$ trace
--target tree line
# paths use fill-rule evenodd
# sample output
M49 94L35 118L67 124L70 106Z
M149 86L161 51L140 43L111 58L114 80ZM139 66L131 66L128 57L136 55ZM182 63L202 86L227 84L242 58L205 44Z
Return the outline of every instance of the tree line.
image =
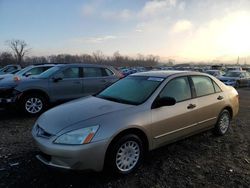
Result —
M0 52L0 66L11 64L18 64L22 66L25 66L33 64L56 63L79 63L98 64L102 64L111 65L116 67L133 66L141 66L148 67L157 65L159 62L159 57L152 55L147 55L147 56L139 54L135 57L131 57L122 55L117 51L112 56L108 56L104 55L101 51L97 51L90 54L75 55L67 54L62 54L46 56L29 56L28 53L32 50L28 46L26 42L22 40L12 40L10 41L6 41L6 45L9 47L10 51L4 51Z

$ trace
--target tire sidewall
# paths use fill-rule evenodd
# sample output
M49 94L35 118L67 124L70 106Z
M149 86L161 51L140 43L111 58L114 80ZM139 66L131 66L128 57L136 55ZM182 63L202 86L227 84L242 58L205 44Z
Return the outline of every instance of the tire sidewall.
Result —
M139 167L142 162L144 158L145 152L145 148L144 148L142 140L136 135L134 134L130 134L124 136L115 142L111 147L109 152L107 156L108 157L107 162L107 167L110 172L117 174L124 174L122 175L128 174L134 171ZM136 165L130 170L125 172L120 170L116 165L116 156L119 149L126 141L134 141L138 144L140 151L139 159L138 160ZM110 171L111 170L113 171Z
M46 100L42 95L38 94L29 94L25 95L21 100L20 105L22 111L26 114L32 116L38 115L45 111L45 109L46 109L48 105ZM27 111L25 106L27 101L31 98L39 98L42 102L42 108L39 112L35 113L31 113Z
M228 110L223 110L220 114L215 128L215 132L217 135L221 135L221 136L226 134L228 132L230 125L231 117L230 119L230 114ZM229 124L226 131L224 133L221 129L220 124L221 118L226 114L228 116L229 120Z

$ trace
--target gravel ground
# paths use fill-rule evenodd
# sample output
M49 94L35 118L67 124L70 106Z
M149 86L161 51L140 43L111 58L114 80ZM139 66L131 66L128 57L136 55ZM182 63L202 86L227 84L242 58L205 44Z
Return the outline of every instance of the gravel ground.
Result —
M216 137L209 131L180 141L153 151L148 154L143 164L135 173L125 176L113 176L103 173L64 172L48 168L36 160L35 156L38 151L32 139L30 134L32 126L37 118L29 118L2 110L0 110L0 187L93 187L191 187L250 187L250 181L250 89L239 89L240 97L240 111L238 117L233 121L229 133L222 137Z

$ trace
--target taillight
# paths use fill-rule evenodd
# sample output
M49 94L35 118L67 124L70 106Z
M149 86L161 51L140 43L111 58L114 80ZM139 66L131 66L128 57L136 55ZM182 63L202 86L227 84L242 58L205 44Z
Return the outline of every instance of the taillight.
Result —
M121 79L125 77L121 72L118 72L118 76L120 80Z
M20 77L16 76L12 79L17 82L21 80Z

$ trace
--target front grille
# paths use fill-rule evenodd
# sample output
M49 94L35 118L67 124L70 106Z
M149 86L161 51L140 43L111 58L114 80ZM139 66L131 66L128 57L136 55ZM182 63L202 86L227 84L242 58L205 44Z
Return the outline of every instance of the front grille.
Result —
M36 133L38 137L39 137L49 138L53 135L47 132L37 124L36 129Z

